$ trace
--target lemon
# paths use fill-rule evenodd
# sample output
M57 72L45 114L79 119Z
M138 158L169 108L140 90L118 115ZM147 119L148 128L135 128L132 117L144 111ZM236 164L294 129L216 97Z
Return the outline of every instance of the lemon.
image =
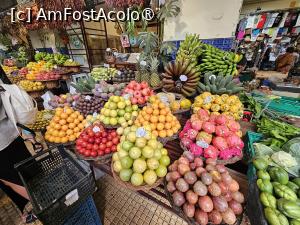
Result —
M189 109L191 106L191 101L187 99L183 99L180 103L180 107L183 109Z

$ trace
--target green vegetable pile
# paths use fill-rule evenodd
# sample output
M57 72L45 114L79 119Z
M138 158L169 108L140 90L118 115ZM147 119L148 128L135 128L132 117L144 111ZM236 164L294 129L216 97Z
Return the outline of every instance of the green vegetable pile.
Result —
M269 166L269 162L264 158L261 157L254 159L253 164L257 170L257 185L260 191L260 201L264 208L264 214L267 221L269 225L300 225L300 199L298 199L300 196L300 178L295 178L290 181L288 173L280 167L273 167Z
M111 79L116 76L118 72L117 69L113 68L109 68L101 67L99 68L93 68L93 69L90 74L94 79L96 81L107 81Z

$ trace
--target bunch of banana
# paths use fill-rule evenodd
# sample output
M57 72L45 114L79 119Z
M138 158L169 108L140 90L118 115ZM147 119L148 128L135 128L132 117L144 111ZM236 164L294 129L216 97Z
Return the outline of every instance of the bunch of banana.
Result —
M240 56L232 52L226 52L205 43L203 52L201 56L202 58L202 63L198 66L201 72L204 73L209 72L226 75L237 75L238 71L236 67L237 63L242 59L242 56Z
M180 46L177 53L176 60L177 61L181 61L186 60L190 61L190 64L194 66L196 66L198 63L198 58L202 53L202 44L199 38L199 35L195 34L187 34L185 40L180 43Z
M162 74L163 80L162 79L164 89L169 92L178 93L182 94L187 97L187 96L191 96L195 94L198 83L200 79L200 75L201 75L200 71L189 63L189 61L185 61L181 60L183 61L170 62L165 68L165 72Z
M213 94L229 94L229 95L238 93L239 92L244 90L244 89L241 84L236 84L233 80L233 76L229 76L223 77L225 76L221 75L216 76L209 73L204 74L204 81L203 83L199 82L198 87L197 89L199 93L208 92L209 92Z

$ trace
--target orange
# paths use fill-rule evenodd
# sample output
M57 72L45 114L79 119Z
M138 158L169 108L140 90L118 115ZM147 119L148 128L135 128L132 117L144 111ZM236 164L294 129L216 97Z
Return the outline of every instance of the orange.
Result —
M155 123L151 123L150 126L151 126L151 130L156 130L156 124Z
M68 141L68 137L62 137L61 140L62 143L67 143Z
M165 121L165 116L164 115L160 115L158 119L160 121L158 122L164 123Z
M61 119L57 116L54 116L52 120L53 122L58 123L60 120Z
M146 107L146 113L148 114L152 114L153 110L151 107Z
M75 119L79 116L75 113L73 113L69 116L72 117L74 119Z
M76 133L80 131L81 130L77 127L76 126L73 130L75 134Z
M172 120L172 116L168 115L166 117L166 121L169 122L173 121Z
M55 130L52 132L52 136L57 137L59 136L59 131Z
M59 107L57 107L56 110L57 113L58 111L61 112L63 111L63 108Z
M67 121L63 119L59 121L60 126L61 125L65 125L67 122Z
M56 124L54 128L54 129L59 130L61 129L61 125L60 124Z
M50 136L50 134L46 133L45 136L45 140L49 140Z
M172 127L172 131L175 133L179 132L178 131L178 128L174 127Z
M145 121L141 124L146 125L150 124L149 123L149 121Z
M50 136L48 140L48 141L53 143L55 139L55 137L51 136Z
M157 126L157 130L160 131L164 129L164 124L160 123L158 123Z
M74 123L70 123L69 126L70 129L74 129L76 126L76 124Z
M84 128L84 126L81 122L80 125L79 123L77 127L81 130L85 129Z
M69 141L71 141L71 142L76 140L76 136L75 135L72 135L68 136Z
M58 135L58 136L62 138L63 137L66 135L64 131L60 131Z
M55 114L55 116L60 117L60 115L64 112L62 111L56 111Z
M75 111L74 113L78 116L80 116L81 115L79 111Z
M154 130L153 132L152 130L152 134L157 137L158 135L158 131Z
M172 127L171 123L168 123L168 122L164 124L165 129L171 129Z
M73 130L69 129L66 131L66 133L68 136L73 134Z
M68 117L68 114L64 113L63 112L60 116L60 118L65 119L69 118Z
M51 127L49 124L46 128L47 131L52 128Z
M67 120L68 123L70 123L74 122L74 118L70 117L68 117Z
M70 108L66 108L65 111L65 112L67 115L71 115L73 112L74 111Z
M59 137L55 137L54 139L54 143L60 143L61 142L61 138Z
M85 119L80 123L83 124L85 126L87 122Z
M173 136L174 133L173 130L167 130L167 136L169 137Z
M78 125L80 122L78 119L74 119L74 124Z
M165 130L161 130L160 132L159 130L159 137L164 138L167 136L167 132Z
M166 108L165 104L161 102L159 104L159 108L162 109Z
M63 125L61 128L62 131L64 131L68 130L68 125Z
M167 113L165 109L161 109L160 112L161 115L167 115Z
M141 125L142 124L138 121L136 121L135 124L136 126L140 127Z
M148 114L144 111L141 111L140 114L140 115L144 117Z
M153 111L153 115L158 116L160 113L158 109L154 109Z
M155 116L151 116L150 118L150 122L153 123L157 123L158 122L158 118Z
M80 121L83 121L84 119L85 118L81 115L79 115L78 118Z
M151 116L148 114L147 113L144 117L145 120L148 121L149 121Z
M172 127L174 127L176 125L176 121L172 120L171 123Z

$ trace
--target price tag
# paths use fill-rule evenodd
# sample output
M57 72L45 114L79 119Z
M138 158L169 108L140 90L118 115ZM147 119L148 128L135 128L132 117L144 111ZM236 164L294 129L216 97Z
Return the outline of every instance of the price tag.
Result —
M107 48L106 50L107 52L111 51L111 48Z
M136 132L136 136L139 137L145 137L146 133L146 130L142 127L141 127L137 129Z
M204 100L203 104L204 102L204 104L208 104L212 101L212 97L211 96L207 96Z
M118 52L114 52L113 54L114 56L118 56L119 53Z
M140 62L140 65L145 66L147 65L147 62L143 60L143 61Z
M210 80L214 77L216 80L216 76L213 74L209 76L209 80Z
M110 67L109 64L105 64L103 65L105 68L109 68Z
M129 100L132 96L132 94L128 94L130 93L123 95L123 97L125 100Z
M67 194L65 198L66 199L64 203L65 203L65 205L69 206L76 202L79 198L78 191L77 189L76 189L72 191Z
M37 51L36 49L35 53L39 53L38 49Z
M52 68L57 69L58 68L57 65L53 65L55 66Z
M170 103L168 101L170 100L165 96L161 96L160 98L161 102L165 103L166 104Z
M100 132L101 130L98 126L94 126L96 127L92 127L94 128L92 129L94 133Z
M186 75L180 75L179 79L184 82L188 80L186 79L188 79Z
M91 96L85 96L85 100L91 100Z
M202 140L200 140L196 142L196 146L197 145L205 149L209 147L209 144Z
M96 118L98 114L95 112L93 114L94 119L95 118Z
M118 71L117 74L120 75L123 73L120 71Z

